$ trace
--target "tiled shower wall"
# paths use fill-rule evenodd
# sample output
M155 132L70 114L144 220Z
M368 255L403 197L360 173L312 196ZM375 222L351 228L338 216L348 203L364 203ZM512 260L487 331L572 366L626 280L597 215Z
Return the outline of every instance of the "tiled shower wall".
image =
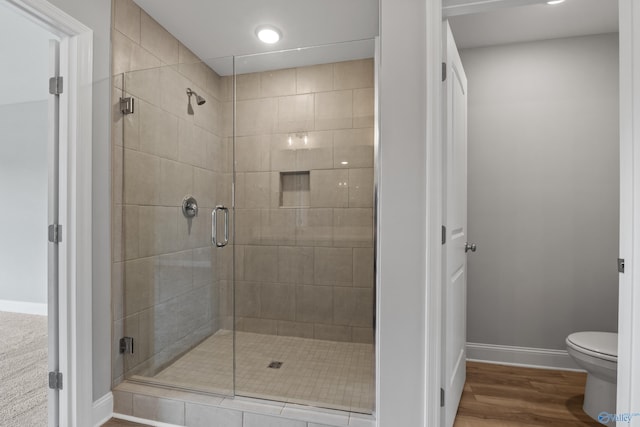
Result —
M220 281L228 275L224 268L216 268L217 260L232 248L214 252L210 243L210 216L215 203L230 203L231 179L227 145L222 129L223 88L221 78L130 0L114 0L112 37L114 86L112 95L113 175L113 381L118 384L126 373L151 375L221 327L221 302L229 299L221 296ZM188 220L182 213L181 204L185 195L193 195L198 201L200 210L197 217ZM192 99L194 115L187 115L187 86L206 98L206 103L198 107ZM135 114L120 115L119 100L122 95L135 97ZM120 356L118 341L123 336L134 337L134 355Z
M374 71L373 59L367 59L274 71L238 75L236 83L236 308L237 328L244 331L342 341L372 342L374 269L373 261Z

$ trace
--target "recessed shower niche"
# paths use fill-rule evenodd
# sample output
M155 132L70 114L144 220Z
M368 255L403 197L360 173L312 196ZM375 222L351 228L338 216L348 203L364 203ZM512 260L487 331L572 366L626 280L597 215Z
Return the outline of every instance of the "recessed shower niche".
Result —
M310 175L309 171L301 171L299 172L280 172L280 207L288 208L303 207L309 207L310 185Z

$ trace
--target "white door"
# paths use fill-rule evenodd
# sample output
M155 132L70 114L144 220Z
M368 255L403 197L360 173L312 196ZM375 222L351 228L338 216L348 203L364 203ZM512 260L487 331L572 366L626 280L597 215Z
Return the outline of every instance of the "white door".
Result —
M446 228L443 251L443 311L443 354L444 426L449 427L453 425L464 385L466 373L465 365L466 355L466 300L467 264L466 259L467 229L467 81L449 24L445 21L443 27L443 52L446 69L443 100L444 148L444 209L443 216Z
M51 94L49 98L48 143L48 222L49 226L48 261L48 366L50 387L48 393L48 427L59 427L59 390L54 383L56 379L56 373L60 371L59 324L59 245L57 241L61 240L62 232L52 228L51 225L59 223L59 107L60 102L59 95ZM49 44L49 76L59 76L60 70L59 62L60 52L58 40L51 40Z

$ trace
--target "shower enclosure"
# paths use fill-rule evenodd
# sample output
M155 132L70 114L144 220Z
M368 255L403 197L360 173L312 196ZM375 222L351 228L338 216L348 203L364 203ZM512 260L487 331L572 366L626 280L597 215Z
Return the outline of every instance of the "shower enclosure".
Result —
M114 356L114 376L179 389L226 395L240 395L371 414L374 400L374 81L373 40L351 43L204 61L193 57L178 64L124 73L116 80L115 99L120 99L122 144L114 150L115 228L121 231L115 245L114 267L122 277L123 312L116 314L114 328L118 351ZM354 49L365 53L358 60L345 55Z

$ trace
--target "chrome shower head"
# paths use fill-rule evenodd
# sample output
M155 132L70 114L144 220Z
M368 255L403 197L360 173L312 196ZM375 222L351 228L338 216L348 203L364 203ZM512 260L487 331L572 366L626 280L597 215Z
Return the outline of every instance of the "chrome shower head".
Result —
M189 100L192 95L193 95L196 97L196 101L197 105L203 105L206 101L203 97L199 95L194 91L190 88L187 88L186 92L189 97Z
M193 95L195 96L197 105L203 105L206 101L203 97L199 95L194 91L190 88L187 88L186 93L189 97L188 102L188 114L193 115L194 113L193 109L191 105L191 96Z

